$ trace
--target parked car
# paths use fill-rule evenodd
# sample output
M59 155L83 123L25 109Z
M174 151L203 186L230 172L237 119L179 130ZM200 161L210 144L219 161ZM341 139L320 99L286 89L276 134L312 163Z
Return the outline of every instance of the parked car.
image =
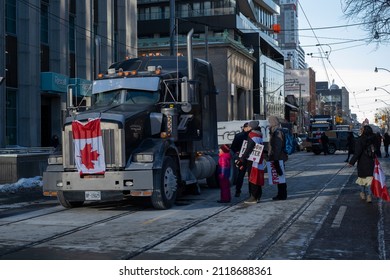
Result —
M328 130L330 131L325 131L326 136L327 135L329 139L328 150L329 154L334 154L337 150L341 150L348 151L347 142L348 133L352 131L334 130ZM324 151L323 150L323 149L320 138L308 138L308 141L311 142L311 150L317 155ZM353 132L355 139L359 135L355 132Z

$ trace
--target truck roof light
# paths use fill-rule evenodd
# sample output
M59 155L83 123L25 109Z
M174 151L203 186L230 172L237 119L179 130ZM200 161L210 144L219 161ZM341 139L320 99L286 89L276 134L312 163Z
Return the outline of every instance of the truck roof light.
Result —
M131 72L131 75L137 75L137 70L133 70L129 72Z
M99 80L100 78L101 80L104 76L104 74L100 73L98 75Z

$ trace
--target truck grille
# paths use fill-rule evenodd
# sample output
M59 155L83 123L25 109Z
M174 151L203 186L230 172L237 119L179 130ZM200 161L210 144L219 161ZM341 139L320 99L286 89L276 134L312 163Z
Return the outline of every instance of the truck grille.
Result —
M122 141L121 140L121 134L119 129L110 128L104 129L104 125L102 122L102 135L105 157L106 168L120 168L124 166L124 162L122 150L121 145ZM74 150L73 137L71 127L70 125L65 128L63 146L64 151L63 155L64 159L64 168L68 168L71 169L76 168L75 163L75 155Z

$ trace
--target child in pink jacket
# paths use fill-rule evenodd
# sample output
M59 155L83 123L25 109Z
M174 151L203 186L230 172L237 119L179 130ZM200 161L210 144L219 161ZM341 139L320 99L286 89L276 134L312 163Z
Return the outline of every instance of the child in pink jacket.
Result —
M218 179L221 192L221 199L216 202L223 203L230 203L231 199L230 184L230 179L231 159L230 148L226 145L225 144L220 146L219 152L218 171Z

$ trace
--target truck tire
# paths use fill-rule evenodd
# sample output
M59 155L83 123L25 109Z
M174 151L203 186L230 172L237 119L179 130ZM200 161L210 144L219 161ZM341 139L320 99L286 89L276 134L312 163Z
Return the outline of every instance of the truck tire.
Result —
M328 149L328 153L330 154L334 154L336 151L336 146L333 144L329 144Z
M154 191L151 197L151 201L154 208L162 210L168 209L172 207L176 199L178 186L178 168L176 162L170 157L165 157L163 163L161 170L156 174Z
M65 198L63 191L59 191L58 190L57 195L58 200L63 207L68 208L81 207L84 203L84 201L70 201Z

